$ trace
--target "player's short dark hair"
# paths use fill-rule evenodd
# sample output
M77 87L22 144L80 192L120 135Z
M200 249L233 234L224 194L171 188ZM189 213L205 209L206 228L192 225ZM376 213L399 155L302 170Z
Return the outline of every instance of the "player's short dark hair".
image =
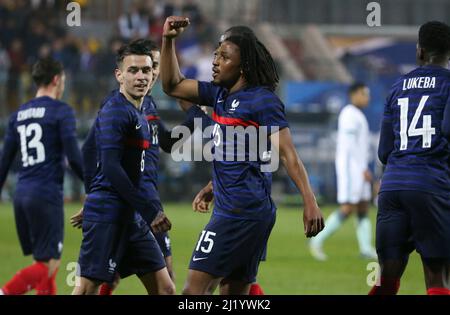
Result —
M426 52L441 55L447 55L450 51L450 26L445 23L437 21L431 21L422 25L419 30L419 46L425 50Z
M144 40L144 45L146 45L149 50L152 51L159 51L160 49L160 48L156 42L152 40L148 39Z
M124 58L131 55L138 55L142 56L144 55L152 57L152 53L150 48L149 45L148 40L141 39L137 39L128 44L123 45L119 50L117 54L116 62L118 67L122 65Z
M266 86L273 91L275 90L279 82L279 75L274 61L270 53L267 49L258 39L250 29L251 32L235 33L225 39L240 47L241 63L243 74L249 86Z
M361 82L356 82L352 84L351 84L349 88L348 89L348 94L349 96L353 95L353 94L361 89L366 88L367 88L367 85L365 83Z
M40 59L33 65L32 70L32 78L35 83L38 87L44 86L48 86L56 75L60 75L64 72L64 68L61 62L57 61L50 57Z

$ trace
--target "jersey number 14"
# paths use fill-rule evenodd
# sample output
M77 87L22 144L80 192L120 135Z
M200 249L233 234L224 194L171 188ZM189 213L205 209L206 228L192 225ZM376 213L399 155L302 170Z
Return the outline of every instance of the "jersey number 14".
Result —
M45 148L42 142L41 142L43 134L42 128L40 124L36 123L33 123L26 126L22 125L17 128L20 138L22 162L24 168L38 164L44 162L46 157L45 152ZM36 157L32 156L30 150L35 150Z
M423 115L423 121L422 128L417 128L418 122L422 115L422 112L429 97L430 96L423 96L408 128L408 118L409 102L409 98L402 98L398 99L398 104L400 107L400 139L401 137L400 151L408 150L408 137L422 136L422 148L431 148L432 136L436 134L435 128L432 127L432 115Z

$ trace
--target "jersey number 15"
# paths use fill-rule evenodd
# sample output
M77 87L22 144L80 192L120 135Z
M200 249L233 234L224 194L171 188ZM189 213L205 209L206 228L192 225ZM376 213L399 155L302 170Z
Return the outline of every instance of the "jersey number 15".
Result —
M422 115L422 112L429 97L430 96L423 96L408 128L408 118L409 102L409 98L402 98L398 99L398 104L400 107L400 139L401 137L400 151L408 150L408 137L422 136L422 148L431 148L432 136L436 134L435 128L432 127L432 115L423 115L423 121L422 128L417 128L418 122Z

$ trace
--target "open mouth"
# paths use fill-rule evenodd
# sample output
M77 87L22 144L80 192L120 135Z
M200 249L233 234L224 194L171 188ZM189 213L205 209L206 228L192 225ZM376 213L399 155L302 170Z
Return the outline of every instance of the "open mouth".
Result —
M137 84L139 85L135 85L135 88L139 90L143 90L147 88L148 86L148 84Z
M213 72L212 77L215 78L219 75L219 71L217 69L213 68L212 70Z

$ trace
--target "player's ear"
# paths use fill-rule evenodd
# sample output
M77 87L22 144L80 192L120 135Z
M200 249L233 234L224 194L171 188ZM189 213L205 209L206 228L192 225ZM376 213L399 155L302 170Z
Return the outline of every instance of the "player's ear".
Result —
M416 55L417 59L419 62L423 62L425 59L425 52L423 48L422 49L418 43L417 46L417 51Z
M56 86L58 86L61 80L61 76L59 75L55 75L52 80L51 83L51 85Z
M120 69L116 69L115 71L115 75L116 79L119 83L120 84L124 83L123 82L122 71Z

